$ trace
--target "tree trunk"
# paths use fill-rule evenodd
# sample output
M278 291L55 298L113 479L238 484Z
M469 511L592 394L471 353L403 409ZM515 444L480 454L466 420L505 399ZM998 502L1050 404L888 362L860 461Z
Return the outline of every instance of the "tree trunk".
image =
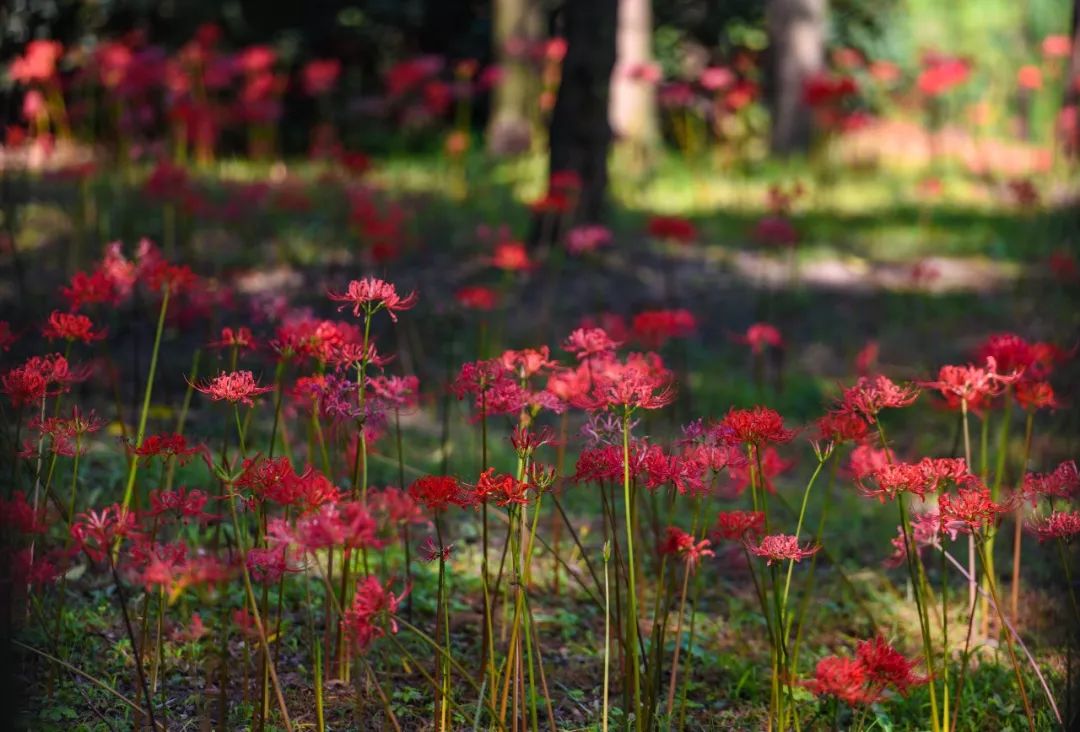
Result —
M1061 143L1067 155L1074 159L1080 157L1080 0L1074 0L1071 32L1072 44L1065 75L1065 90L1060 120Z
M640 149L652 148L658 142L659 132L656 103L655 83L649 79L632 78L631 73L652 63L652 17L651 0L619 0L616 42L616 64L611 83L610 121L613 132L618 140L628 142Z
M616 27L618 0L568 0L564 7L564 29L568 46L563 65L561 81L551 123L550 136L550 172L573 171L580 177L581 187L577 209L572 215L572 221L594 223L603 219L608 179L607 161L612 135L608 117L610 82L616 54Z
M824 67L826 0L769 0L766 12L766 22L770 46L770 103L772 118L771 148L774 153L782 155L807 151L812 140L813 128L812 109L805 103L803 92L805 80Z
M536 100L539 93L536 74L529 52L543 39L543 19L539 0L493 0L494 31L493 36L495 60L502 71L502 77L494 90L487 136L488 151L500 156L518 154L529 150L534 130Z

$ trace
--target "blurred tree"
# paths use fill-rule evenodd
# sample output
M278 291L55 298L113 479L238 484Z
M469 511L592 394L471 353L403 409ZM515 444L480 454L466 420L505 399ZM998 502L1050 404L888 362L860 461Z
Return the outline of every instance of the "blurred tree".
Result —
M808 150L813 136L812 110L805 101L803 91L806 79L823 69L826 20L826 0L769 0L766 10L766 27L769 35L768 80L769 102L772 119L771 148L774 153L784 155Z
M536 115L537 81L532 54L543 40L544 22L540 0L492 0L493 24L492 40L494 56L502 76L494 90L486 140L490 151L498 156L523 152L529 148L537 121Z
M550 159L549 168L551 172L572 171L580 177L581 189L574 218L576 222L597 222L603 219L608 181L607 161L612 135L608 117L611 75L615 62L618 0L568 0L562 10L564 34L568 45L563 65L561 81L550 127Z
M1061 114L1061 131L1063 138L1062 142L1067 152L1074 158L1080 157L1080 0L1073 0L1073 8L1071 32L1072 42L1066 76L1065 92Z
M655 147L659 140L659 130L654 71L658 71L654 64L652 45L653 26L651 0L619 0L616 42L616 64L611 84L610 121L614 133L618 139L625 141L642 151Z

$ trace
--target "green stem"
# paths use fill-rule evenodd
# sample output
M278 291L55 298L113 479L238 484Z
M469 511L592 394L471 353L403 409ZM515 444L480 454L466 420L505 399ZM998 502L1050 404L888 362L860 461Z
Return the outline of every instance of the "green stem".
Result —
M152 353L142 405L139 423L135 441L135 448L140 447L144 439L161 342L170 295L170 289L167 284L163 291L163 297L159 312ZM126 514L131 502L139 463L138 459L132 459L130 464L122 502L122 510Z
M638 622L635 577L637 569L634 552L634 542L632 518L632 499L630 487L629 449L630 413L628 408L624 413L622 421L623 435L623 490L627 544L628 570L627 574L628 584L628 617L627 628L631 670L632 695L634 707L635 725L638 732L643 731L641 708L638 635Z

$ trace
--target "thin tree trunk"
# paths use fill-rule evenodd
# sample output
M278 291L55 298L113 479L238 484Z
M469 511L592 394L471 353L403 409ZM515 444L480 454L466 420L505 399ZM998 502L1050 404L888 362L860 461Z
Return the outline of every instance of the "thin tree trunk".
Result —
M806 79L824 67L824 55L826 0L769 0L766 12L766 22L770 46L770 90L769 98L772 117L771 149L774 153L784 155L808 150L812 141L813 127L812 111L804 99L803 89Z
M1066 115L1072 115L1071 124L1062 124L1060 128L1061 142L1067 154L1074 159L1080 157L1080 0L1073 0L1072 33L1071 51L1065 76L1066 80L1062 112L1062 120L1066 120Z
M568 46L563 66L562 77L550 128L550 172L573 171L580 177L581 187L577 210L571 215L575 222L597 222L603 219L608 181L607 161L612 135L608 117L610 82L616 54L616 28L618 0L572 0L564 6L564 28Z
M651 0L619 0L616 42L616 64L611 83L610 122L614 134L619 141L626 141L638 149L648 149L655 146L659 138L655 83L642 77L640 71L653 64L652 47L652 15Z
M527 151L530 147L536 122L536 103L538 88L536 72L530 60L529 51L542 39L543 21L539 0L492 0L494 27L493 31L494 54L498 65L502 71L502 77L494 89L492 110L488 126L487 143L489 151L500 156L517 154Z

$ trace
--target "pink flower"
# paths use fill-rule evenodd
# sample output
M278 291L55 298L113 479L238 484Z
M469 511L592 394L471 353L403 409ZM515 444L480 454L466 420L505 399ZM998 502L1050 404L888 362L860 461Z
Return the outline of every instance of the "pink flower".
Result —
M763 537L759 545L754 545L747 542L746 547L751 553L767 559L767 565L771 565L775 562L790 561L800 561L817 553L821 547L808 545L806 549L799 547L797 536L777 534Z
M397 321L396 312L413 308L418 298L415 292L403 297L399 296L394 285L379 279L368 277L360 280L352 280L343 294L328 293L331 300L347 303L338 309L346 308L351 303L354 316L359 316L362 310L369 316L383 309L387 311L393 321Z
M210 396L213 401L227 401L233 404L243 404L247 406L253 406L252 397L272 391L273 386L259 387L251 371L245 371L222 372L208 382L201 384L193 384L195 389Z

